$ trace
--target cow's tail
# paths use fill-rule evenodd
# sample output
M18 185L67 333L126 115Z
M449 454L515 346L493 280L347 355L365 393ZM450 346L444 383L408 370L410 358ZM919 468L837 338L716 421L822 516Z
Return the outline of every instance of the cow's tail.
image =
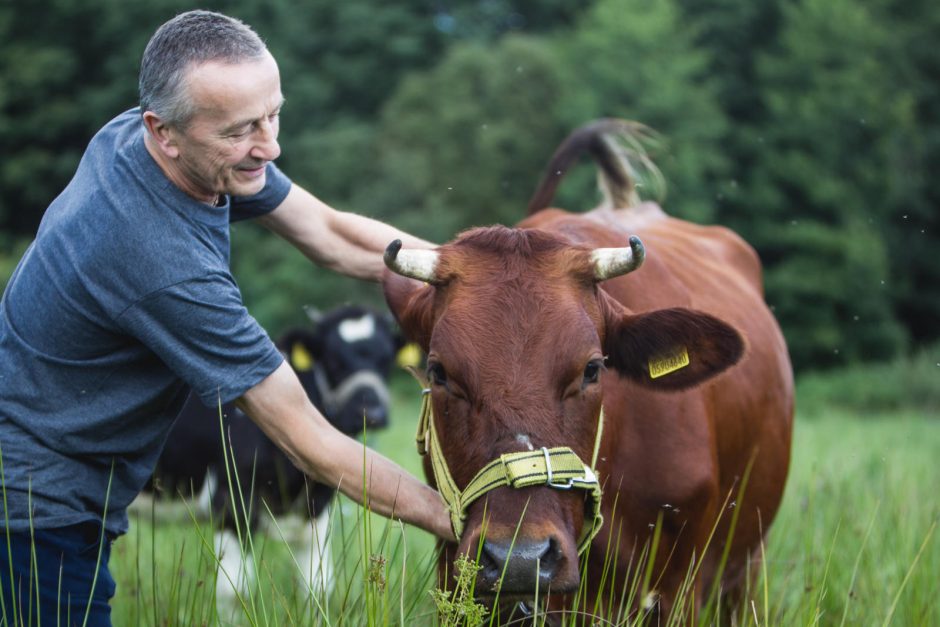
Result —
M599 186L604 198L603 205L615 208L628 208L640 203L637 187L643 185L651 188L651 196L661 201L664 195L665 185L662 175L649 156L647 148L658 144L660 140L655 131L637 122L611 118L605 118L588 123L573 131L562 143L553 156L543 177L529 203L528 211L530 215L550 206L561 179L582 154L589 153L597 165Z

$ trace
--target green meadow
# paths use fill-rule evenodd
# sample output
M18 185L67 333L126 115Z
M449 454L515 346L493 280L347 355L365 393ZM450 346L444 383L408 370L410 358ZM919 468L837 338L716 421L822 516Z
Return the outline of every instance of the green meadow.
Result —
M741 625L940 625L940 539L936 528L940 515L940 385L940 361L935 350L891 364L801 377L798 387L798 408L789 481L782 506L767 537L766 558L745 601L732 620ZM299 582L296 538L304 523L296 519L256 534L253 544L258 576L254 588L231 607L217 608L214 596L216 571L211 528L178 503L145 504L135 511L131 532L114 543L111 565L119 586L113 605L115 625L396 625L479 624L471 603L432 595L436 585L434 541L426 534L367 513L343 497L332 508L331 521L335 574L331 591L308 590ZM420 462L413 441L419 398L415 383L405 376L395 380L392 428L367 435L367 442L417 474ZM642 624L644 617L625 612L590 624ZM730 617L712 614L700 618L704 624L724 622Z

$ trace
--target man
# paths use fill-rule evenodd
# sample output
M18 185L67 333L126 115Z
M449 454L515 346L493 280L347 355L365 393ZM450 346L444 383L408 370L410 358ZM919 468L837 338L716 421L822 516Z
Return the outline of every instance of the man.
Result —
M90 625L109 625L114 583L107 569L110 540L127 530L126 508L147 481L172 423L190 390L209 406L235 400L305 473L361 502L364 480L370 508L448 538L453 535L439 494L375 452L367 452L365 476L362 445L333 429L311 404L290 367L244 306L229 269L229 221L253 217L322 265L351 276L379 281L384 247L397 237L414 246L429 246L385 224L332 209L293 183L272 164L278 156L278 115L283 102L277 64L257 35L242 22L214 13L196 10L178 16L159 28L145 50L140 73L140 106L113 119L92 139L72 181L47 210L35 240L17 267L0 303L0 446L7 545L0 546L0 583L6 623L82 621L88 606Z

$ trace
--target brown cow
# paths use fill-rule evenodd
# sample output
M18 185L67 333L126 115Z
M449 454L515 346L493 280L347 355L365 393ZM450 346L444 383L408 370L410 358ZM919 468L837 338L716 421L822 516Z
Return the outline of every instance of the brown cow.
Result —
M696 613L716 582L725 593L740 590L749 562L760 556L762 538L778 509L788 471L793 410L792 372L782 333L763 299L760 261L752 248L730 230L669 218L656 204L636 202L629 161L638 155L614 143L614 136L636 139L641 126L617 120L602 120L578 129L560 147L530 205L530 216L515 228L493 227L470 230L434 251L401 250L394 242L387 253L386 299L405 331L426 350L435 443L457 490L464 490L481 468L503 455L530 451L535 459L555 447L569 447L587 466L592 462L601 406L605 412L595 471L603 487L602 512L605 522L581 561L577 544L592 524L590 492L546 486L496 487L467 505L459 544L445 547L444 564L466 552L482 565L475 588L478 598L503 601L537 601L563 607L580 588L580 608L610 616L642 606L667 617L680 593L688 595L681 611ZM584 215L547 208L562 173L585 150L596 159L608 202ZM657 527L660 531L648 594L630 595L635 570ZM426 459L427 476L440 487L441 477ZM626 275L643 261L643 247L632 235L643 241L649 256L641 270ZM728 537L733 537L723 572L719 567ZM691 590L682 587L692 564Z

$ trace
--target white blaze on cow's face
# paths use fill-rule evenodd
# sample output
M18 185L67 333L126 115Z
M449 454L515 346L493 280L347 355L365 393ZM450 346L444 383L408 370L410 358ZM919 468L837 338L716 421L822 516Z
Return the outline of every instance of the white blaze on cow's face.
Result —
M534 450L534 447L528 435L520 433L516 435L515 439L517 443L518 443L526 449L530 451Z
M338 332L343 341L350 344L359 341L371 339L375 333L375 323L374 318L370 315L366 315L358 319L343 320L338 327Z

